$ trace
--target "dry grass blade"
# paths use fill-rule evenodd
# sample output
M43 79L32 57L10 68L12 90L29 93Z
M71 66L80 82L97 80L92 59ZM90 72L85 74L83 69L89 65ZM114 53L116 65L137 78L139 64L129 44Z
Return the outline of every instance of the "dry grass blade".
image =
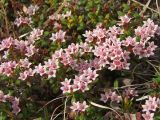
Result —
M61 96L63 97L59 97L52 100L48 102L40 109L37 111L39 112L46 106L56 100L64 98L66 96Z
M106 109L110 110L114 112L119 116L121 120L123 120L123 119L119 113L115 110L112 108L98 104L91 101L89 103L94 106L97 107L104 109Z
M52 112L51 119L49 120L52 120L56 111L62 106L64 105L62 104L60 105L54 109L53 114Z

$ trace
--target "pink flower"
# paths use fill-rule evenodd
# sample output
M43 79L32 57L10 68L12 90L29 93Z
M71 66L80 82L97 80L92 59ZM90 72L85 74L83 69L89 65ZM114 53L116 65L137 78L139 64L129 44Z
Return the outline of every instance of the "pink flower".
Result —
M56 70L52 69L49 69L46 73L48 76L49 77L47 78L56 77Z
M53 69L54 70L59 68L58 61L57 59L53 58L52 59L48 59L47 63L45 60L45 67L51 69Z
M118 103L122 100L121 96L119 96L115 93L117 92L112 92L111 90L107 92L104 93L106 94L101 94L101 99L99 99L105 103L109 100L111 100L113 102L117 102Z
M35 48L35 45L34 47L31 43L31 45L26 47L26 51L25 55L28 57L30 57L34 55L34 53L35 53L39 50Z
M98 73L97 75L96 70L91 70L93 69L89 68L88 69L83 71L84 74L87 78L88 79L92 81L93 81L98 77Z
M88 107L88 104L87 106L86 101L83 101L83 103L80 103L79 101L77 102L73 102L71 107L69 108L73 111L78 112L85 112Z
M59 30L59 31L54 34L55 33L52 33L52 37L49 39L53 41L65 42L65 34L67 33L61 30Z
M146 100L146 101L145 105L142 105L143 109L143 111L154 111L155 112L158 106L157 104L156 97L153 97L153 98L149 96L149 100Z
M26 59L20 59L19 64L20 66L25 68L29 68L32 63L29 62L28 58L24 58Z
M39 65L35 67L35 72L40 74L40 76L43 76L46 72L46 68L45 67L41 65L41 62Z
M74 54L78 53L79 49L79 45L77 44L72 43L72 44L68 46L65 50L66 54Z
M130 22L131 18L126 15L122 16L119 17L121 21L119 24L120 26Z
M94 33L90 31L85 31L85 35L84 33L83 36L86 37L85 41L91 43L89 42L93 42L93 38L94 38L92 34Z
M26 71L28 74L28 76L34 76L35 72L35 70L34 70L30 68L27 70Z
M5 96L3 92L3 91L0 90L0 102L6 102Z
M97 28L93 30L92 36L95 37L96 37L100 40L106 37L106 30L99 27L97 27Z
M39 29L35 29L34 27L32 32L31 30L30 36L28 38L30 44L33 44L36 40L40 39L40 38L43 34L43 30Z
M32 23L31 18L25 17L18 17L20 18L16 18L16 21L15 19L14 24L18 27L23 24L31 24Z
M130 37L125 38L127 39L122 41L122 45L123 45L127 47L130 45L131 46L135 46L136 44L136 38L135 37L133 38L129 36Z
M12 46L10 45L14 45L13 44L14 39L12 37L8 37L8 38L2 40L1 44L0 45L0 51L6 49L7 48L8 49Z
M21 110L18 105L19 105L19 99L15 97L13 101L12 102L12 107L13 111L12 112L17 115Z
M50 14L49 19L53 21L53 20L57 20L64 19L62 15L60 14L53 15L55 14L51 15Z
M61 29L62 29L62 25L60 23L56 22L54 24L54 28Z
M35 15L35 12L40 8L36 5L30 5L27 9L26 13L30 15Z
M78 89L82 91L83 92L87 91L88 89L89 91L88 84L89 83L85 82L78 81L77 84L75 81L74 85L75 83L78 85Z
M7 59L9 54L9 50L5 51L4 50L4 55L2 57L5 59Z
M154 120L153 117L154 117L154 113L147 112L144 114L142 114L143 118L146 120Z
M71 11L68 11L64 14L61 15L63 16L61 17L66 18L71 16Z
M111 27L110 26L108 31L111 38L111 36L116 36L123 33L120 27L116 27L115 25Z
M160 33L160 27L159 25L156 31L156 33L159 37Z
M63 95L65 93L70 93L71 91L71 82L70 84L71 80L72 79L68 79L66 77L64 82L61 82L62 86L63 85L60 89L63 91Z
M19 79L24 81L25 80L27 79L28 75L28 71L23 71L25 72L20 73Z
M121 100L121 96L119 96L115 93L117 92L112 92L112 96L111 94L110 98L112 102L117 102L118 104Z
M135 91L135 89L128 88L124 90L126 91L123 92L123 96L131 99L134 97L139 96L137 95L137 91Z
M105 104L107 102L110 97L106 92L105 94L101 94L101 96L100 100L104 102Z
M21 40L20 41L16 40L15 43L15 48L19 50L21 51L19 52L26 52L26 48L28 47L29 43L30 42Z

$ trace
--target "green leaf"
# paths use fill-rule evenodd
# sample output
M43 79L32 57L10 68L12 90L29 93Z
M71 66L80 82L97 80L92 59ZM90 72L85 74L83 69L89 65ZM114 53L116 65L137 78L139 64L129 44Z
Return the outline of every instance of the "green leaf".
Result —
M119 86L118 80L115 80L114 83L114 89L117 89Z
M122 7L123 7L123 11L126 12L130 9L129 5L127 4L123 4Z
M123 12L119 11L117 12L118 14L118 16L124 16L125 14Z

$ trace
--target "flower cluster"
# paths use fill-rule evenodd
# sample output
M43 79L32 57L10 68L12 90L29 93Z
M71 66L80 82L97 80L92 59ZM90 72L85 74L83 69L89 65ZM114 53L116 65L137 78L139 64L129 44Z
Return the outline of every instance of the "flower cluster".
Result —
M69 93L77 91L77 90L81 90L82 92L86 92L84 91L89 90L88 85L90 83L95 80L98 75L97 73L96 75L96 71L91 69L92 68L88 68L88 69L83 71L83 73L77 76L76 75L74 80L73 78L73 82L71 85L71 79L67 80L69 79L65 79L65 81L60 83L64 86L61 87L61 89L63 92L64 93Z
M90 89L90 84L97 79L98 75L97 73L104 68L108 68L110 70L118 70L129 69L130 63L131 55L135 55L141 58L145 57L149 57L154 54L154 52L157 47L152 40L152 43L150 40L155 34L159 27L150 19L144 22L143 26L138 26L133 34L122 39L121 36L125 34L125 29L123 28L126 24L130 24L131 18L126 15L120 17L121 22L118 24L108 28L107 30L102 24L98 24L96 28L92 30L87 31L82 35L86 38L84 42L76 43L72 43L66 47L61 47L62 42L67 43L66 38L67 31L63 31L59 20L64 19L71 16L71 10L63 14L52 15L48 17L50 21L54 22L54 28L57 28L55 33L53 33L49 39L53 41L57 45L59 45L57 49L47 60L40 63L33 64L31 61L34 56L38 51L38 48L36 48L36 41L40 39L44 32L44 30L38 28L34 28L28 33L23 35L16 39L10 37L3 39L0 45L0 50L3 54L2 61L0 65L0 74L7 75L8 77L12 75L17 66L20 68L20 72L15 75L19 74L18 75L18 79L25 81L30 77L35 77L33 76L38 75L41 77L46 77L49 79L57 76L57 70L62 66L74 70L76 74L71 78L67 78L67 75L61 83L61 89L63 94L70 93L68 94L78 91L84 92ZM25 13L29 15L29 17L22 17L16 18L15 23L18 27L24 24L31 25L32 21L30 17L35 14L35 13L40 7L31 5L26 9ZM114 91L109 91L102 95L100 100L104 102L110 101L119 103L122 98ZM88 106L85 101L82 103L78 102L74 102L70 108L74 111L80 112L84 112ZM143 107L146 114L142 115L145 117L148 116L150 111L155 111L157 106L150 105L152 100L149 99ZM15 98L11 101L12 103L13 111L16 115L20 110L18 106L19 102L19 99ZM20 56L14 61L6 61L7 56L15 52L20 53ZM129 98L135 97L138 94L133 90L126 90L124 94ZM6 99L12 99L9 97L0 97L2 102L5 102ZM151 117L154 113L150 113ZM1 96L4 95L0 92Z
M129 99L133 99L133 98L138 96L137 91L135 89L131 88L128 88L123 91L123 96Z
M105 103L110 100L111 102L115 102L119 103L121 100L122 99L120 95L119 97L115 91L113 93L111 90L107 92L104 93L106 94L101 94L101 96L100 100L104 102Z
M122 26L130 22L131 18L126 15L122 16L119 17L121 21L119 24L119 25L123 25Z
M149 57L152 55L154 55L154 52L157 47L152 40L152 42L149 42L150 38L154 36L158 26L154 24L152 20L148 19L149 20L145 21L143 26L136 29L135 30L135 34L132 38L132 36L128 36L125 40L121 40L120 37L123 33L124 35L124 30L120 28L122 27L116 26L110 27L107 31L101 24L97 26L97 28L92 31L86 31L86 33L82 36L86 37L86 42L88 43L95 44L94 48L92 51L94 54L99 60L97 61L100 67L103 67L108 66L108 69L112 70L116 70L129 69L129 65L130 65L129 61L130 57L130 54L134 54L139 56L139 58L145 57ZM121 17L123 23L124 22L122 18ZM130 21L129 19L126 23ZM138 37L140 37L139 40L138 39L137 41ZM144 28L144 33L143 31Z
M53 21L55 20L59 21L58 20L64 19L71 16L71 11L68 11L64 14L58 14L54 15L54 14L50 16L49 15L49 19Z
M158 107L160 107L158 103L159 103L160 100L158 98L149 96L149 98L150 99L146 100L145 105L142 105L143 111L144 112L146 113L142 114L143 118L146 120L153 120L154 114L154 113Z
M30 17L19 17L18 19L17 17L14 23L18 28L20 25L29 25L33 22L32 21Z
M30 15L35 15L36 11L38 11L39 7L36 5L31 5L25 10L23 11L25 12L29 15L32 16Z
M13 72L17 65L18 64L14 61L8 61L10 62L5 62L1 63L0 68L0 74L1 74L5 75L9 77Z
M83 103L80 103L79 101L77 102L73 102L71 107L70 107L72 111L79 112L86 112L84 111L88 108L88 104L87 106L86 101L83 101Z
M52 34L52 38L51 36L50 40L62 42L65 42L65 36L66 32L64 32L61 30L58 31L58 32L54 34L53 32Z
M4 92L0 90L0 102L5 102L9 101L12 105L12 110L13 108L12 112L17 115L21 110L19 107L19 98L8 95L6 95L3 93Z

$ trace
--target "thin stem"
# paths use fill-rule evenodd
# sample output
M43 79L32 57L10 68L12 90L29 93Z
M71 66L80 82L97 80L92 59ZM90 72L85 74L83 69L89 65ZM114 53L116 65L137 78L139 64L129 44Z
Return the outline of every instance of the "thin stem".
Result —
M68 99L68 98L67 96L64 104L64 113L63 120L66 120L66 115L65 117L66 110L66 106Z
M0 1L0 5L2 9L4 16L5 23L6 25L6 29L7 35L9 35L9 31L8 20L6 11L2 2L3 1Z
M63 96L56 98L46 103L43 107L38 110L39 113L44 107L48 105L54 101L65 97L66 96Z
M59 108L64 104L62 104L60 105L54 109L53 114L52 112L51 119L49 120L52 120L54 116L54 115L58 108Z

